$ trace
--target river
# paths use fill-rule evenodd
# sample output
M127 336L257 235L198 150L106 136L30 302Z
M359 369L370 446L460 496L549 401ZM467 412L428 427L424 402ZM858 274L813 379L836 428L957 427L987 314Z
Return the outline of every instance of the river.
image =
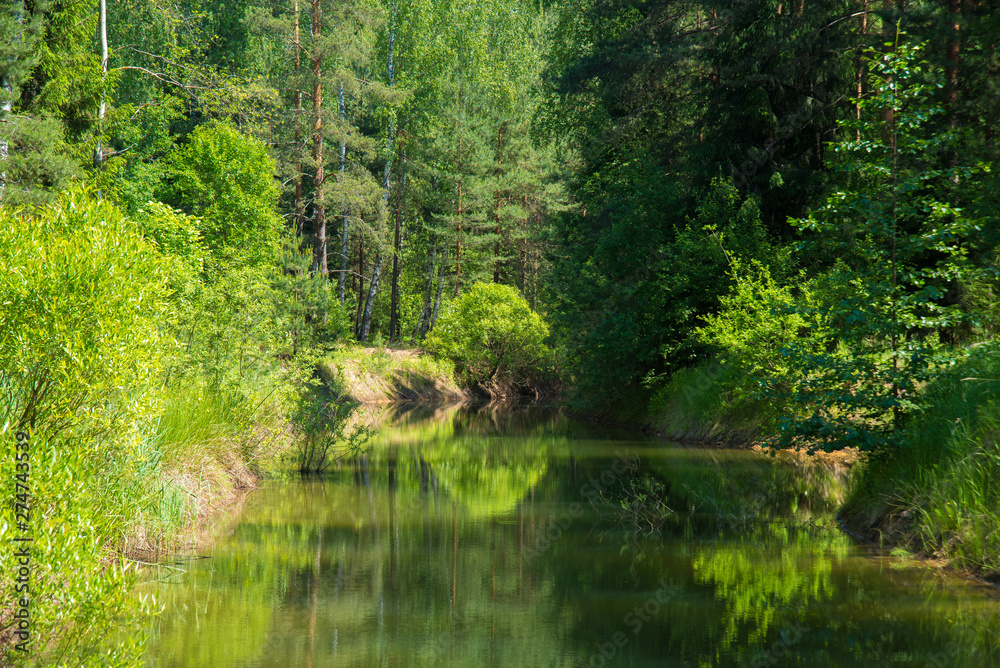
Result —
M833 516L850 480L848 469L741 451L686 447L652 441L637 433L602 429L568 418L557 408L521 407L386 409L368 418L379 430L367 453L318 478L273 479L252 494L235 523L195 558L178 559L147 587L165 608L149 632L148 666L258 667L385 666L639 667L690 666L999 666L1000 603L994 589L961 580L903 558L878 555L841 532Z

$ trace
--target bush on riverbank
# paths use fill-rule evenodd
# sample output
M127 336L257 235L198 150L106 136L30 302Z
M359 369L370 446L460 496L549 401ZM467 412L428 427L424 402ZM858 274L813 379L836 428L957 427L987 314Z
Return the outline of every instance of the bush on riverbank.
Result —
M666 438L673 440L700 442L720 442L735 446L744 445L763 438L776 429L777 415L771 406L748 391L750 380L738 366L713 361L676 372L665 385L656 392L650 402L648 419L651 425Z
M466 292L452 302L442 315L425 342L428 349L454 362L457 372L464 383L496 397L526 392L551 383L552 352L544 342L549 333L547 326L513 287L497 284L476 283Z
M756 261L747 264L735 259L730 272L734 286L731 293L721 298L718 313L705 317L705 324L694 331L694 339L714 353L713 361L676 371L654 395L649 409L650 421L670 439L725 442L737 446L768 437L778 430L781 418L788 416L792 388L804 379L788 352L793 346L813 352L825 348L829 338L828 328L822 317L816 314L811 290L802 285L795 296L791 288L777 283L766 265Z
M159 464L153 445L157 376L168 350L160 324L167 309L166 269L157 251L115 207L77 192L32 215L0 209L0 377L0 428L4 455L0 465L6 501L0 506L0 535L6 547L17 537L31 536L29 563L30 638L14 635L13 606L4 605L0 617L0 645L13 661L26 657L8 646L28 639L32 655L44 663L135 665L141 655L141 633L125 644L108 644L108 633L119 624L143 613L129 598L135 571L115 556L145 517L159 516L161 497L153 484ZM12 593L15 568L14 550L0 551L0 589ZM28 441L28 465L15 465L15 440ZM15 516L15 491L28 509L28 521Z

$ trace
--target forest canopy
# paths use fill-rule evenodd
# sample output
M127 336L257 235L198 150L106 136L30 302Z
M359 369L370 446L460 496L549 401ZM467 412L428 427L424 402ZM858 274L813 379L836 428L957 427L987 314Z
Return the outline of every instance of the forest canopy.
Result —
M551 326L550 340L577 405L603 411L619 411L606 389L627 404L643 406L681 370L740 355L726 343L763 337L781 323L800 323L800 337L782 333L770 346L781 381L758 378L759 396L810 412L820 397L831 397L810 428L800 421L786 434L835 442L850 432L872 447L919 408L919 388L960 348L991 333L997 232L996 159L998 14L991 1L905 2L643 1L487 2L468 7L448 0L309 2L66 4L16 1L0 17L3 35L2 203L7 207L38 207L81 180L158 234L161 205L187 217L210 273L265 264L281 268L288 310L362 341L421 342L450 303L479 282L512 286ZM749 296L766 301L753 306L762 330L725 337L718 330ZM830 388L849 379L868 389L835 397Z

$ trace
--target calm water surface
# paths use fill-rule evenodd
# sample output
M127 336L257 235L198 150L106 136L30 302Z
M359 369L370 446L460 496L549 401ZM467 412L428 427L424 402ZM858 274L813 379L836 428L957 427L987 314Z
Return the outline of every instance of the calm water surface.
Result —
M255 667L260 666L480 666L545 667L749 666L1000 666L1000 603L993 589L970 585L896 559L875 557L839 531L832 516L845 491L848 472L743 452L699 449L653 443L634 433L602 431L564 417L558 409L522 407L501 409L388 410L371 418L380 429L370 453L321 479L272 482L251 496L237 524L198 559L185 562L151 586L166 610L152 628L147 664L153 666ZM670 510L661 522L642 500L660 496Z

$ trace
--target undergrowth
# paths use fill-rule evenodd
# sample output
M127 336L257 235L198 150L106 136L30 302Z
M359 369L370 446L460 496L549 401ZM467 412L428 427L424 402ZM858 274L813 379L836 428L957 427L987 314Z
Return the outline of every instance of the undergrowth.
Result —
M969 356L927 387L927 408L909 424L902 448L874 453L865 465L844 507L844 517L861 531L872 526L869 537L948 560L958 567L996 580L1000 575L1000 438L1000 348L993 343L977 346Z
M719 364L713 361L675 372L664 386L657 390L649 404L648 420L669 439L701 442L705 441L720 442L730 445L743 445L761 438L774 431L778 415L773 405L754 396L751 381L736 366Z

